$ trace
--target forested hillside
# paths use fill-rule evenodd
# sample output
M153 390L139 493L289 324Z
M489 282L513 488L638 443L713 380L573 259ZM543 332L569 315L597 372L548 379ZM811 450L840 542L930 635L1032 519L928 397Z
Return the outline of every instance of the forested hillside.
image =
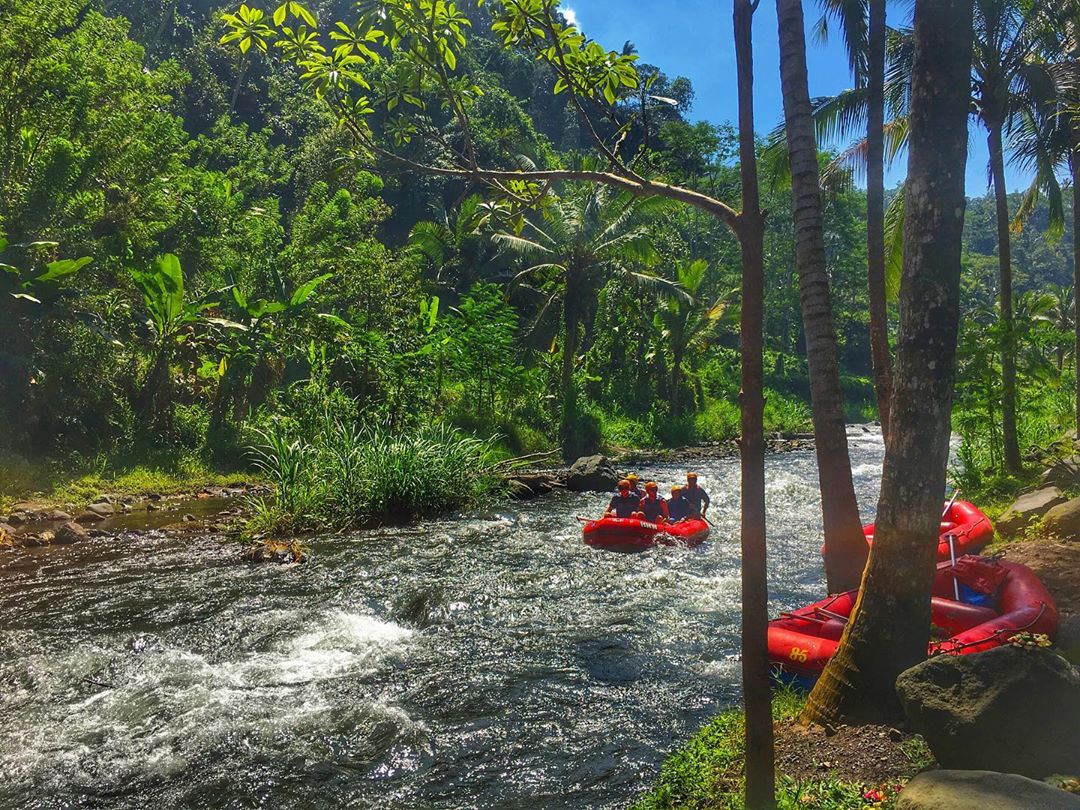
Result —
M639 203L606 190L567 185L560 200L524 224L510 222L470 184L370 166L326 109L304 89L298 76L220 42L222 2L95 3L18 0L1 13L0 229L7 290L2 306L3 415L11 427L0 440L9 454L52 458L136 457L151 452L215 463L239 463L248 427L304 418L325 407L356 408L369 423L403 427L435 420L499 442L512 455L561 446L570 455L606 445L643 446L730 438L737 433L738 250L734 239L700 211L653 201ZM562 95L552 95L550 69L491 40L484 9L467 5L477 42L463 57L482 91L472 112L478 150L489 164L552 167L587 160L581 120ZM652 84L619 104L644 107L646 126L629 137L651 139L650 168L664 177L733 202L740 195L734 129L726 122L696 122L690 81L639 65ZM786 181L765 176L768 430L803 430L809 423L808 390ZM874 419L866 298L865 194L843 176L826 197L826 240L850 420ZM1020 301L1053 327L1034 334L1024 380L1039 392L1061 363L1071 310L1069 227L1060 241L1047 238L1048 215L1042 206L1015 240ZM985 454L993 453L993 387L984 371L996 361L979 330L993 329L995 235L992 201L973 200L967 227L968 378L960 403L973 433L986 432ZM316 4L327 20L348 14L351 2ZM177 256L175 279L154 263L163 253Z

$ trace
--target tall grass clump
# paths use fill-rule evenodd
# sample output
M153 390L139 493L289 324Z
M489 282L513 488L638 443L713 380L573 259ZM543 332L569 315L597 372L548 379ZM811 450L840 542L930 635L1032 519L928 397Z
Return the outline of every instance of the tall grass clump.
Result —
M273 486L273 492L254 503L250 528L251 533L270 534L345 527L381 522L397 522L449 509L474 506L494 494L501 486L500 466L491 461L492 443L467 436L451 426L423 425L393 429L381 422L361 426L328 413L312 436L294 436L295 423L281 419L253 433L252 457L257 467Z

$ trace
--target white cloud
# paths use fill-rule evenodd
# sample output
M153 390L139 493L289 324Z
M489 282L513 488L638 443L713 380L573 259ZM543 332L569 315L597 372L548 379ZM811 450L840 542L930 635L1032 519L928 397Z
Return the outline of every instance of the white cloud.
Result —
M579 26L577 15L575 10L569 7L563 7L560 9L568 24L575 26Z

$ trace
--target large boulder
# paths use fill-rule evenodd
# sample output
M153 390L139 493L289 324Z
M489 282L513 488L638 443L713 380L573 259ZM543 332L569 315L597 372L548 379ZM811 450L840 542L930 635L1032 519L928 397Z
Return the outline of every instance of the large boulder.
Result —
M1036 810L1080 810L1080 797L1045 783L1014 774L977 770L936 770L922 773L913 778L903 790L896 803L897 810Z
M1054 462L1052 466L1044 472L1040 480L1042 486L1057 486L1065 488L1070 488L1080 484L1080 453Z
M1055 773L1080 773L1080 673L1054 652L1005 646L967 656L937 656L903 672L896 682L896 691L914 730L922 735L942 768L1000 771L1041 778Z
M609 492L616 488L620 479L617 471L611 462L601 454L579 458L571 467L566 482L567 489L578 492Z
M1042 488L1020 496L1006 511L996 523L996 528L1002 535L1009 536L1017 534L1045 516L1051 509L1069 501L1057 486L1051 486Z
M1064 538L1080 535L1080 497L1051 508L1044 516L1044 526L1049 534Z

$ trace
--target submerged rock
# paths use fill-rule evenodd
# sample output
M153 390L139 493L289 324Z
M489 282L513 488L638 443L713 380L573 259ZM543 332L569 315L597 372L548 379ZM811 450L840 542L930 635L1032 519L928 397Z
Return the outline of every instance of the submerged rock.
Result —
M971 655L934 657L900 674L895 689L914 730L922 735L942 768L1002 771L1040 778L1054 773L1080 773L1080 675L1066 660L1048 650L1024 650L1010 645Z
M57 529L54 542L58 544L71 544L88 540L90 536L89 532L81 525L72 521L68 521Z
M996 527L1001 534L1007 536L1018 534L1044 516L1052 509L1067 502L1067 498L1057 486L1049 486L1021 495L1006 511L997 522Z
M904 788L896 804L898 810L999 810L1080 810L1080 798L1050 785L1020 775L980 770L938 770L919 774Z
M577 492L610 492L616 488L620 479L619 474L610 460L602 454L579 458L571 467L566 482L567 489Z
M101 501L96 503L90 504L87 508L88 512L104 517L111 516L116 510L112 504L104 501Z
M556 487L561 485L553 475L541 473L516 475L508 479L507 483L512 497L519 500L526 500L551 493Z
M308 558L307 552L296 539L290 542L269 540L257 544L246 550L243 555L244 559L250 562L269 562L281 564L305 563Z

